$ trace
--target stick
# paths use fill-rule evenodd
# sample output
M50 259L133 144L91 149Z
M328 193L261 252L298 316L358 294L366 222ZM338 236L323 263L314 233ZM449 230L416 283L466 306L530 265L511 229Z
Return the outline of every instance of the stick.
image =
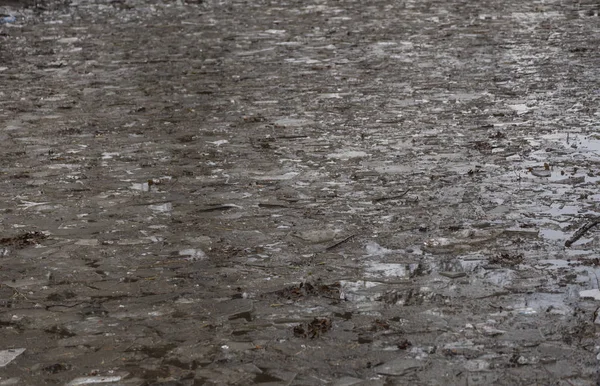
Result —
M566 241L565 244L566 247L570 247L570 246L581 238L587 232L592 228L597 225L600 224L600 219L589 222L589 223L586 224L574 233L573 236Z
M348 241L357 235L355 234L353 234L336 243L326 248L325 250L328 251L333 249Z
M410 190L410 188L400 194L392 196L385 196L376 198L372 200L373 203L386 201L389 200L399 199L405 196Z

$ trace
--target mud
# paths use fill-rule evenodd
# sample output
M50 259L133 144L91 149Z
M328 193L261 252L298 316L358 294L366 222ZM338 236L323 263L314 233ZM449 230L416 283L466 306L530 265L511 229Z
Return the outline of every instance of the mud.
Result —
M600 147L599 5L591 0L502 1L211 1L76 0L69 2L0 2L0 14L16 17L0 24L0 183L0 385L208 385L212 384L345 385L596 385L600 381L598 229L592 228L568 248L564 244L578 229L597 218Z

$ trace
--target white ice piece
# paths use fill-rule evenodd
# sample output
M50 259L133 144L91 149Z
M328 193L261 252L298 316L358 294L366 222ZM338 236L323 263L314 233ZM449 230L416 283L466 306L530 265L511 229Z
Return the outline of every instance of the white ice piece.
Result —
M173 208L172 203L168 202L166 203L155 205L151 205L150 204L149 209L155 212L164 213L170 212L172 209Z
M520 115L525 114L533 109L534 108L529 107L525 104L516 104L512 105L508 105L508 107L515 111L516 111L517 115Z
M120 381L122 378L122 376L91 376L87 377L80 377L73 380L66 385L69 386L75 386L91 384L96 384L116 382Z
M598 289L593 289L589 290L584 290L579 292L579 296L582 298L590 298L596 300L600 300L600 290Z
M58 43L67 44L71 44L76 42L80 39L77 37L67 37L58 39L57 40Z
M404 277L408 276L410 272L407 269L407 264L381 263L372 262L366 267L366 271L372 275L370 276L395 277Z
M132 184L131 189L139 191L147 192L150 190L150 186L147 181L143 183L134 183Z
M179 255L182 256L187 256L187 260L194 261L204 260L208 258L208 256L202 250L198 249L187 249L179 251Z
M9 364L11 362L17 357L23 353L26 349L24 348L18 348L16 349L8 349L0 351L0 368L2 368Z
M369 256L381 256L395 252L393 250L383 247L377 243L373 241L369 241L366 245L365 247L366 251Z

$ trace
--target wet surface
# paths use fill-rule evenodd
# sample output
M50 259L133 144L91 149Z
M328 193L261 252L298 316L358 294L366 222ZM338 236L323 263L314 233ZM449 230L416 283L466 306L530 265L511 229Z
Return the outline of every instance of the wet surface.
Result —
M0 228L0 385L208 385L212 384L363 385L405 384L426 385L594 385L598 384L599 230L593 227L567 249L564 242L598 214L600 172L599 5L591 1L496 2L490 1L232 1L168 2L79 0L70 2L0 2L0 50L1 223Z

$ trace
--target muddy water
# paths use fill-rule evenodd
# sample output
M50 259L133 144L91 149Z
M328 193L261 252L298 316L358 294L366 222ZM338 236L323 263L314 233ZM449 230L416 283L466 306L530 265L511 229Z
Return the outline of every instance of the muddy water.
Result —
M563 245L580 227L598 215L599 151L598 5L591 1L498 2L486 1L242 1L166 2L77 0L70 3L0 3L0 13L15 16L16 21L0 24L0 136L2 143L0 266L0 385L85 384L130 385L278 384L293 385L461 385L598 384L599 229L593 228L568 249Z

